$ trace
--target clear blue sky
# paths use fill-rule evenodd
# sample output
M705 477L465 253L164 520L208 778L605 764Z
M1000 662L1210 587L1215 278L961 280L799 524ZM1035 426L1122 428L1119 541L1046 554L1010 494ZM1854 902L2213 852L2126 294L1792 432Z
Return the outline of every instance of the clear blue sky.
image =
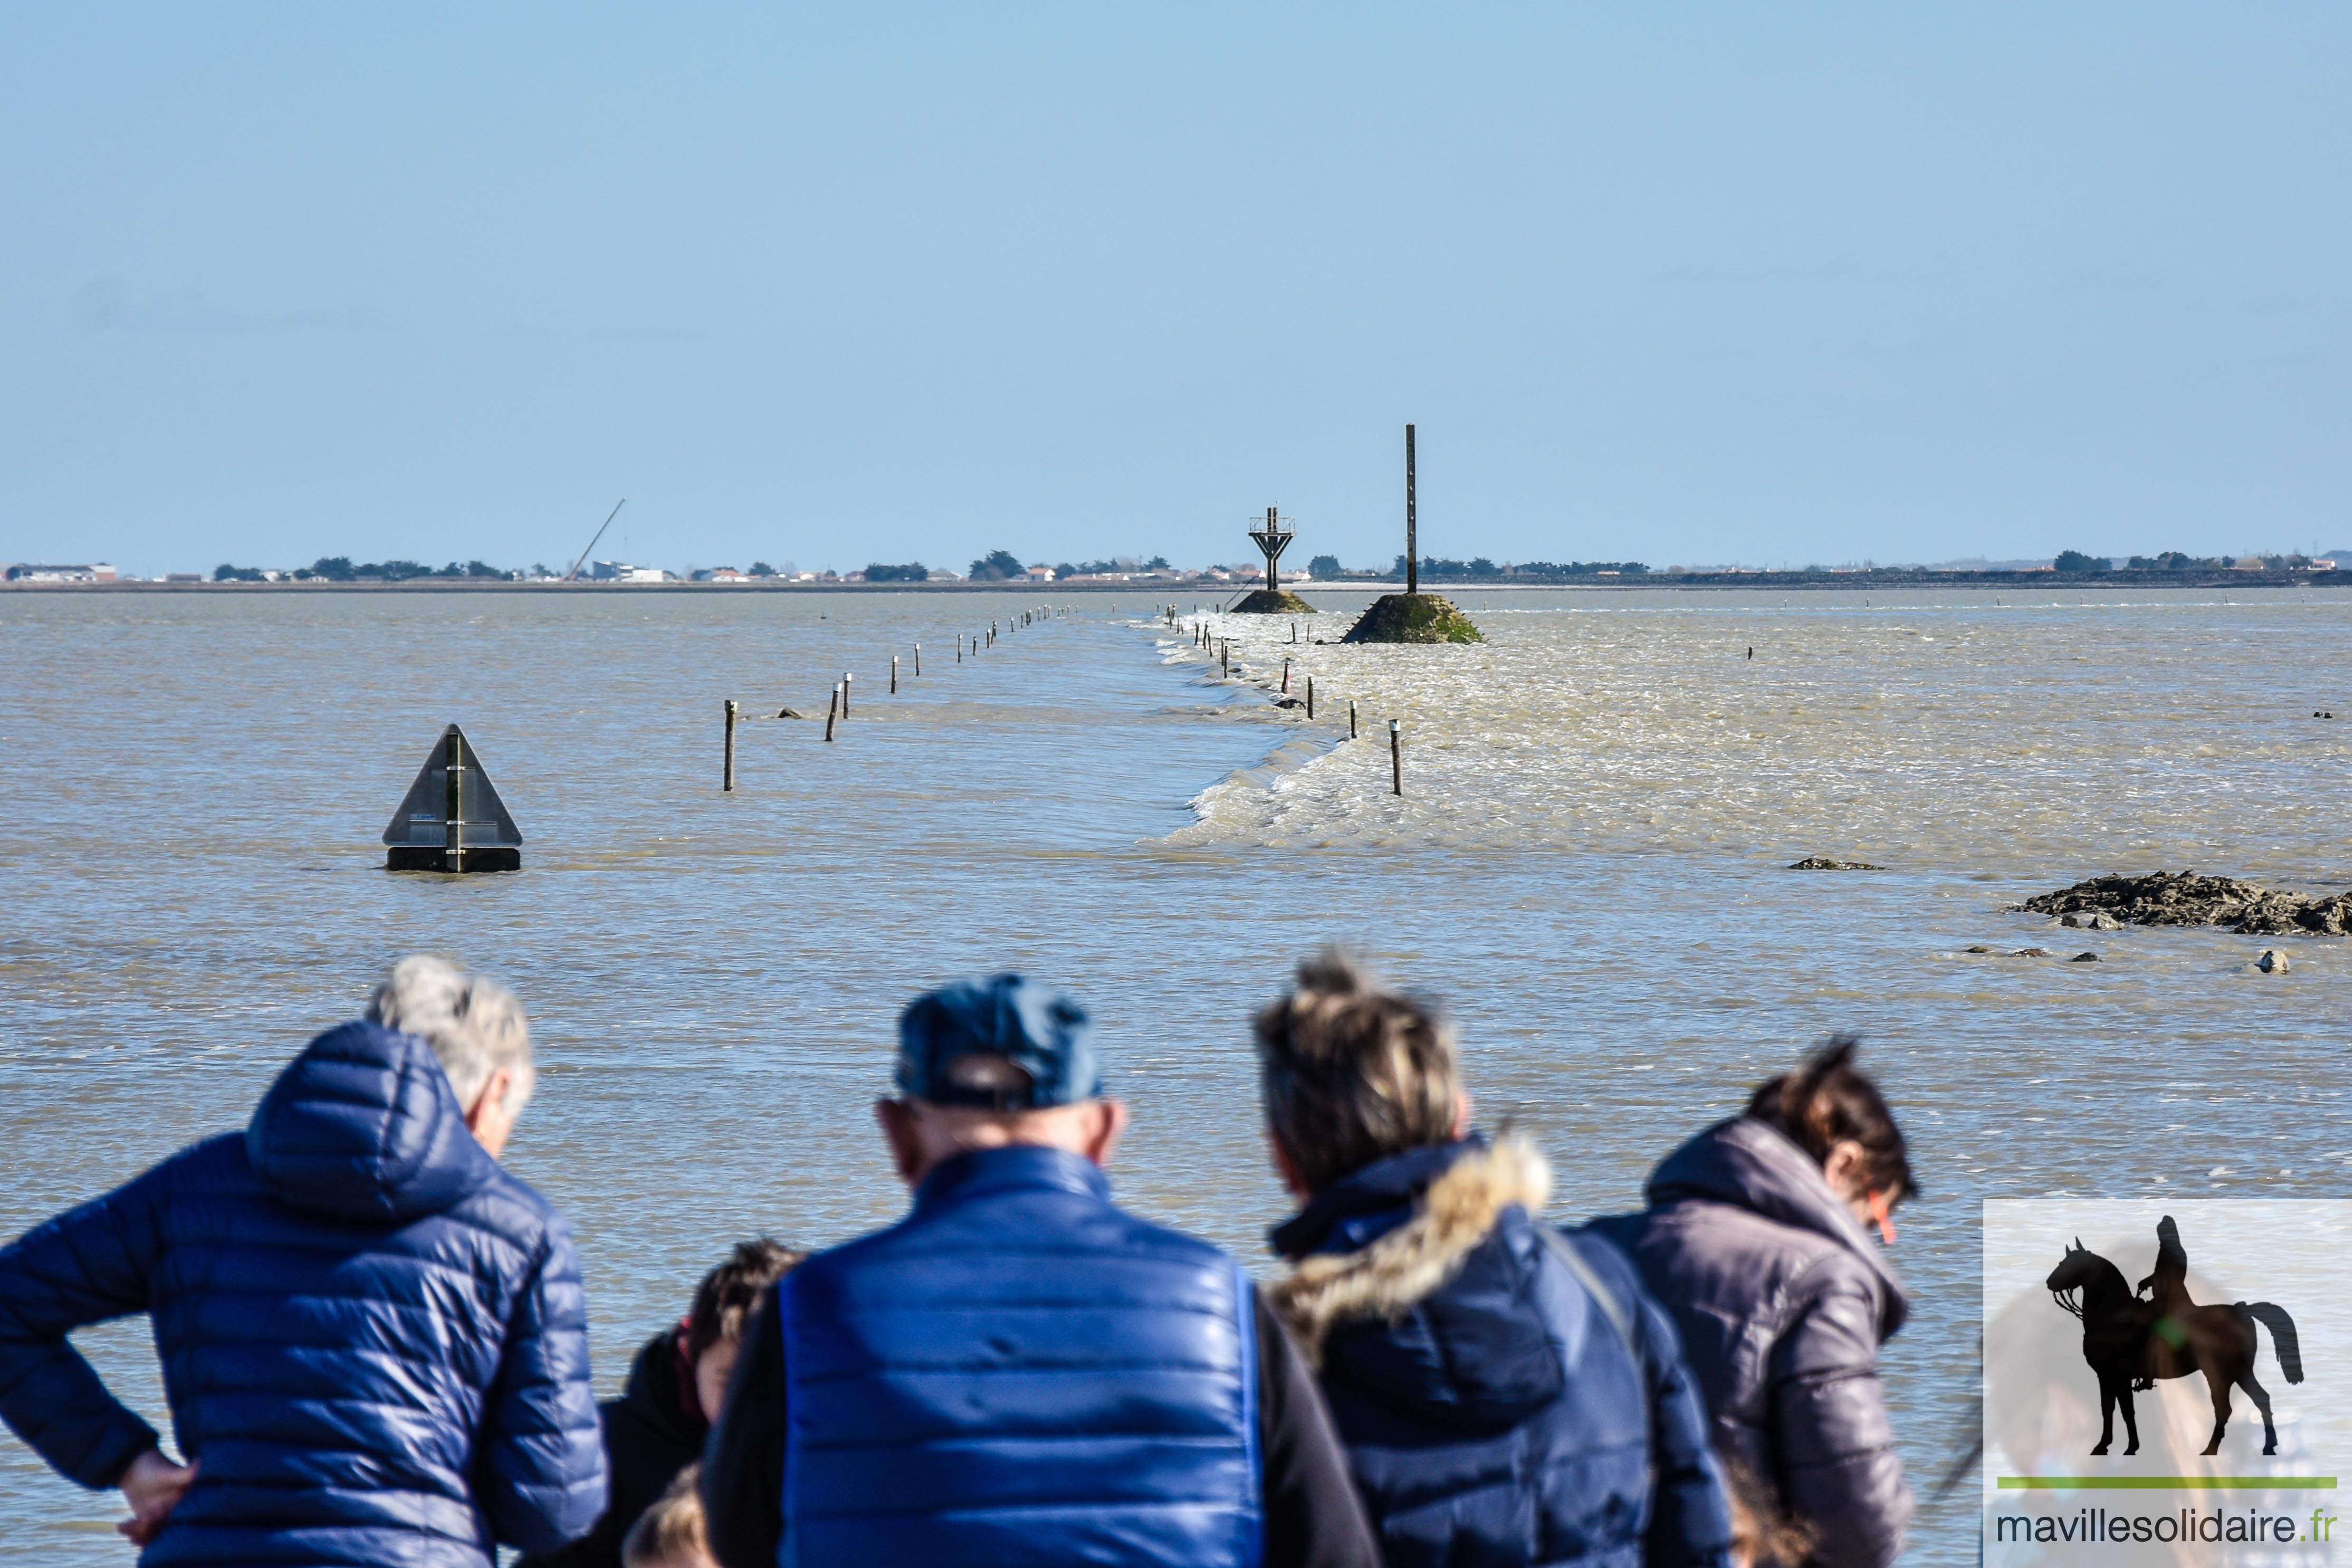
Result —
M943 6L9 5L0 27L0 558L112 558L134 571L305 563L319 553L560 563L624 494L613 552L667 564L964 563L1000 544L1032 561L1160 551L1182 562L1247 559L1246 515L1276 502L1299 521L1299 553L1384 563L1401 547L1401 426L1420 425L1423 545L1441 555L1766 563L2352 544L2351 10L2339 4L1289 5Z

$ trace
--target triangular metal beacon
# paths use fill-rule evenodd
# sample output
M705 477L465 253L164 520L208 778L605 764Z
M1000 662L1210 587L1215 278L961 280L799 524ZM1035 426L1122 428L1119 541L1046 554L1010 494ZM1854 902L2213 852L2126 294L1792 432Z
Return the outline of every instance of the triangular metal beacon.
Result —
M459 727L453 722L436 743L382 837L387 847L387 870L485 872L520 870L522 837Z

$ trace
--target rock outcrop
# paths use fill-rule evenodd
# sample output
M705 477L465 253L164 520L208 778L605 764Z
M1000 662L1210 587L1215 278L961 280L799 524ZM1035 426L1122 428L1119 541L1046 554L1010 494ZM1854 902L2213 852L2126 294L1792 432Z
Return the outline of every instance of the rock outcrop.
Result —
M1817 856L1807 858L1790 865L1790 869L1810 871L1873 871L1885 869L1884 866L1860 861L1847 861Z
M1346 643L1465 644L1484 642L1481 633L1456 606L1442 595L1424 594L1394 594L1383 595L1367 609L1341 640Z
M2089 879L2063 889L2027 900L2017 910L2063 917L2100 912L2127 925L2224 925L2248 934L2345 934L2352 925L2352 893L2309 898L2234 879L2184 872L2157 872L2140 877L2109 876Z
M1308 615L1318 613L1313 605L1298 595L1286 590L1274 590L1262 588L1250 592L1225 613L1232 614L1267 614Z

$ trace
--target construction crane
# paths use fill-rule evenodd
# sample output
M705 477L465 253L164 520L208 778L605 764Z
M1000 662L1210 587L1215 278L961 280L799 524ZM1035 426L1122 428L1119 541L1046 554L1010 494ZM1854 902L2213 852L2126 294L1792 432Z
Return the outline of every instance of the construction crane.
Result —
M625 503L625 498L622 498L592 538L579 558L562 581L568 583L576 581L590 554L621 509Z

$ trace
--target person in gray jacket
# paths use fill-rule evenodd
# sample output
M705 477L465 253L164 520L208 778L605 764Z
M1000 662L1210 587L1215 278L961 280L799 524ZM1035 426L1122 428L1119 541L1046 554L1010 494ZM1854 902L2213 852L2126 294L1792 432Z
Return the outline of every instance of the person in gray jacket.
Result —
M1877 1374L1877 1349L1906 1320L1907 1299L1871 1233L1893 1242L1892 1209L1917 1191L1902 1133L1875 1085L1852 1063L1855 1041L1837 1038L1798 1070L1758 1089L1746 1114L1709 1128L1670 1155L1647 1182L1647 1211L1594 1223L1633 1257L1650 1290L1674 1319L1712 1415L1717 1447L1740 1507L1747 1555L1758 1563L1819 1568L1884 1568L1900 1553L1912 1507Z

